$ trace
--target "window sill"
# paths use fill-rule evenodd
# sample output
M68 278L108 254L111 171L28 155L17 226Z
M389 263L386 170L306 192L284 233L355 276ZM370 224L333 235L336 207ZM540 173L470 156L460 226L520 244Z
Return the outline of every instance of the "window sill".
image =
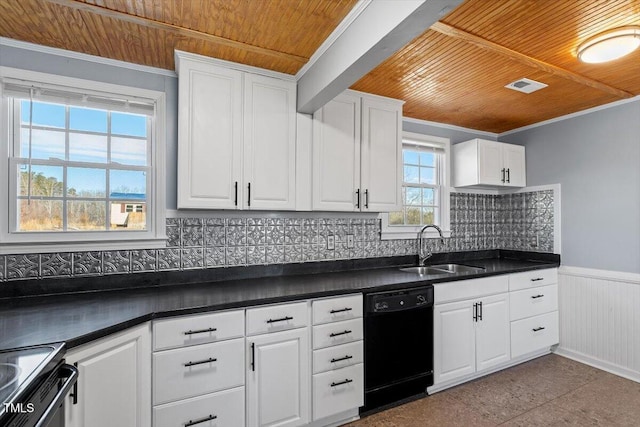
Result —
M389 231L385 231L381 232L381 240L408 239L416 239L419 229L417 230L407 230ZM435 239L440 238L438 232L432 229L430 229L423 234L423 238L430 239ZM451 235L451 230L443 230L443 237L448 239Z
M36 254L41 253L64 252L97 251L122 250L143 249L157 249L166 247L166 237L130 240L98 241L53 242L41 243L0 243L0 255L19 254Z

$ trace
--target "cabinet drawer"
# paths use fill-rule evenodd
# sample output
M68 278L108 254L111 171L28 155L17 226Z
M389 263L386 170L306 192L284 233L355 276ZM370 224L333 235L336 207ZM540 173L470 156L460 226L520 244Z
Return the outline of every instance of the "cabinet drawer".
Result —
M347 343L363 339L363 322L361 318L314 326L313 329L313 348L316 349Z
M306 302L298 302L300 303L285 304L247 309L246 314L246 331L248 336L251 335L274 332L302 327L308 325L308 307Z
M154 350L158 350L206 343L235 338L244 337L244 309L226 312L220 312L153 321L153 330Z
M153 412L153 427L171 427L182 426L202 420L206 420L212 417L216 418L195 425L200 425L208 427L245 427L245 391L244 386L206 395L154 407Z
M509 290L513 291L516 290L520 290L535 287L544 286L552 284L557 284L557 268L553 268L551 269L537 270L520 273L517 273L509 275Z
M438 304L475 298L507 292L509 288L509 278L506 274L502 276L495 276L484 278L463 280L438 284L434 285L434 303Z
M312 309L314 325L327 323L346 320L362 317L363 313L363 298L361 294L353 295L327 299L313 301Z
M163 351L153 354L153 376L154 404L159 404L243 385L244 381L244 339L234 339L234 340Z
M538 287L511 292L509 296L510 300L510 320L517 320L558 310L557 285L553 285Z
M363 340L350 343L344 344L313 351L313 373L315 374L356 364L363 363Z
M514 358L535 351L547 348L559 342L558 311L545 314L512 322L511 323L511 356Z
M357 408L364 405L364 397L363 364L358 364L353 366L347 367L341 369L313 375L313 421L351 409Z

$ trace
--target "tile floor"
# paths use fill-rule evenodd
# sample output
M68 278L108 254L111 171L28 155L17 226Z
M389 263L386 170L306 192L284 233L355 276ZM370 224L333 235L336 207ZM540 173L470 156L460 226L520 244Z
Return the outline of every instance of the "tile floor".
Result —
M354 427L498 426L640 426L640 384L591 367L557 355L551 354L485 377L388 410L371 415L348 425Z

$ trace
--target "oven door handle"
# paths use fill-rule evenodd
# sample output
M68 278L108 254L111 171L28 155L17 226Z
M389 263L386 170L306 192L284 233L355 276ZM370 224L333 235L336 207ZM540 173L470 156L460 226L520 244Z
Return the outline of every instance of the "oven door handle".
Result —
M46 427L56 413L57 409L64 401L68 393L76 382L78 378L78 372L77 368L71 365L65 364L60 369L59 373L62 378L66 377L67 378L63 385L59 390L55 397L36 424L35 427Z

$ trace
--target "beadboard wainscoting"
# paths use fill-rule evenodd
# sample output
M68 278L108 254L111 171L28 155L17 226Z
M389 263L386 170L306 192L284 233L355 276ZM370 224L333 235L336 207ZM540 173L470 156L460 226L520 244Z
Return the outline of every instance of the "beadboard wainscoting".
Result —
M560 343L556 353L633 380L640 383L640 274L561 266L559 272Z

